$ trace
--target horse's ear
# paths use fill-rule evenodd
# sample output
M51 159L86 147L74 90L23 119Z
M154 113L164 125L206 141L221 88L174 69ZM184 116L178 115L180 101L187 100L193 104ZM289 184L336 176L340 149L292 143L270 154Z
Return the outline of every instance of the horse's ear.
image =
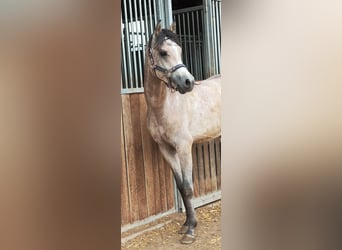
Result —
M176 33L176 23L174 20L170 26L170 30L175 33Z
M156 26L154 31L154 35L156 35L157 36L160 32L162 28L161 27L161 20L159 20Z

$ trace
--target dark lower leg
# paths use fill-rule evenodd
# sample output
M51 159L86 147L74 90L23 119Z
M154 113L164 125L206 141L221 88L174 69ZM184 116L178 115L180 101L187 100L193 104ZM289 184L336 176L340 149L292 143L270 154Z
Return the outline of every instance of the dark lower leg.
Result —
M183 234L185 233L189 233L193 234L194 230L193 229L197 226L197 222L194 208L192 204L191 200L193 196L193 189L192 185L193 184L188 181L182 182L182 178L176 174L174 172L174 176L176 181L177 187L180 193L185 207L186 213L186 219L181 230L178 232Z
M186 220L184 224L184 226L186 226L188 227L186 233L189 234L194 235L194 230L197 225L196 213L192 203L193 192L193 188L192 183L190 183L186 181L184 181L183 186L183 191L182 196L186 211Z

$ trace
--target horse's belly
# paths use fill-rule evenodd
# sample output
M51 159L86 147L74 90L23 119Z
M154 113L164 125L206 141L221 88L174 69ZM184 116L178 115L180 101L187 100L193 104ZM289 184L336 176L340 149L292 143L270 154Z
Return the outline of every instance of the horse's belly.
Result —
M204 130L202 129L194 130L193 137L194 143L199 143L211 140L212 139L219 137L221 134L221 127L218 123L216 126L208 127Z
M202 143L207 142L214 139L219 137L220 135L221 134L217 134L217 135L212 137L200 138L196 140L195 139L193 143Z

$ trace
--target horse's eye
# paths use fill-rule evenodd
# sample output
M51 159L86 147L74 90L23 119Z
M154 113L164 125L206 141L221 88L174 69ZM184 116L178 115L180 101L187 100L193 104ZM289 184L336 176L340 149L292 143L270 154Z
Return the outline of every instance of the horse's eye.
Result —
M164 57L167 56L167 52L163 50L159 52L160 56Z

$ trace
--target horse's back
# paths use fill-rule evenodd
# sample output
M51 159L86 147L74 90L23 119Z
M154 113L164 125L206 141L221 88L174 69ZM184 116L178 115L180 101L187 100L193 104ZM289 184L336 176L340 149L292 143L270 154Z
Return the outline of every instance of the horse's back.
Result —
M199 81L196 82L197 85L205 84L203 85L212 84L219 84L220 86L221 82L221 75L219 74L215 75L214 75L206 79Z
M221 131L221 75L216 75L201 81L197 83L199 84L194 88L191 103L192 103L191 108L192 112L191 116L190 129L193 135L195 141L199 141L206 140L219 136Z
M207 98L213 99L213 97L216 101L217 102L221 102L221 75L215 75L203 80L198 82L197 85L199 85L195 87L194 92L196 92L204 98L206 99Z

